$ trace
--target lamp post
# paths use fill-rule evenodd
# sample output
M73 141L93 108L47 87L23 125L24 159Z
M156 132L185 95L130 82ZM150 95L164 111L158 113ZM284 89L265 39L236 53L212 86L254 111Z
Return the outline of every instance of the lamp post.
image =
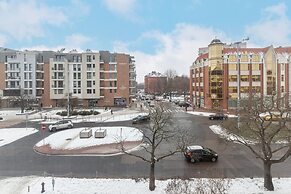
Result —
M249 40L248 36L247 38L241 40L241 41L236 42L232 43L236 45L237 59L237 72L238 70L237 77L237 86L238 84L237 89L237 110L238 122L237 126L239 130L240 126L240 102L241 94L240 90L241 82L241 73L240 69L239 52L239 44L240 44Z

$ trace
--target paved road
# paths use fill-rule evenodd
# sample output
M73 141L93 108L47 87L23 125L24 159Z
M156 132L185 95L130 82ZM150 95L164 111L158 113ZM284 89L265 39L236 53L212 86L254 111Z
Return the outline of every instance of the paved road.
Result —
M32 148L34 144L41 140L42 134L36 133L5 146L0 147L0 176L14 176L41 175L45 172L57 176L92 177L124 178L141 177L147 177L149 173L149 166L139 159L125 155L109 156L105 157L99 156L83 156L79 157L73 156L48 156L35 153ZM221 176L233 178L236 177L262 177L263 171L260 161L253 156L249 150L238 144L228 143L221 139L210 131L209 125L214 124L221 121L209 121L207 117L195 116L181 112L177 107L170 107L170 112L174 112L175 125L180 126L180 131L187 130L191 133L192 144L200 144L212 148L219 153L219 159L217 163L203 163L191 164L186 162L182 154L177 154L160 162L156 166L156 172L157 178L166 178L179 177L183 178L196 177L214 177ZM288 159L285 163L273 166L273 177L291 177L291 159ZM101 124L111 126L131 126L131 122L127 122L107 123ZM99 124L93 123L85 123L81 124L77 124L74 126L99 126ZM33 123L29 123L29 126L37 126ZM16 127L23 126L23 123L15 126ZM48 132L43 135L46 136L50 134Z

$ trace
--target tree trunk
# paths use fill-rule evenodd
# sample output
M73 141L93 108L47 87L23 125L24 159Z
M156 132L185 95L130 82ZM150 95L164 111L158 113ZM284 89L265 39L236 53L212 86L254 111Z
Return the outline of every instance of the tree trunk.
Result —
M155 164L153 161L150 166L150 172L149 183L149 187L150 191L156 190L155 189Z
M274 188L272 180L271 169L271 163L268 161L264 161L264 186L267 190L272 191L274 191Z

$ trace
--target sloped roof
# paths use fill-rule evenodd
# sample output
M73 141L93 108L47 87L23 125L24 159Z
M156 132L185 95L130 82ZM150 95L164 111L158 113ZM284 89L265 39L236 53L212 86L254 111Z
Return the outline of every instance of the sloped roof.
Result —
M291 47L278 47L274 49L276 53L291 53Z

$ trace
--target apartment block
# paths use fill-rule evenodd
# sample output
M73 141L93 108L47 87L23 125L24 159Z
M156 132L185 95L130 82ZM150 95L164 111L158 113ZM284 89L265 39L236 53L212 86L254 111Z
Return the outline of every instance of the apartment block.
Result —
M290 89L290 81L289 76L291 71L289 67L290 63L291 47L282 47L274 48L272 45L264 48L247 48L246 43L234 45L228 45L223 43L218 39L213 39L206 49L205 46L190 68L190 94L193 105L197 107L202 107L210 109L214 108L224 110L233 109L237 108L238 94L240 94L240 99L245 98L253 94L263 96L271 95L275 92L279 95L289 94Z
M164 75L158 72L154 71L150 72L152 73L147 74L144 78L144 82L145 86L144 86L146 95L147 94L163 94L165 91L167 83L167 77Z
M0 90L3 90L3 101L2 106L7 107L12 107L17 106L17 96L23 96L37 106L50 107L58 106L63 107L68 105L78 107L113 106L127 106L136 92L136 75L135 70L134 57L126 54L118 53L111 53L107 51L93 52L89 49L84 52L78 52L75 50L65 53L63 49L57 52L49 51L18 51L2 48L0 51Z

